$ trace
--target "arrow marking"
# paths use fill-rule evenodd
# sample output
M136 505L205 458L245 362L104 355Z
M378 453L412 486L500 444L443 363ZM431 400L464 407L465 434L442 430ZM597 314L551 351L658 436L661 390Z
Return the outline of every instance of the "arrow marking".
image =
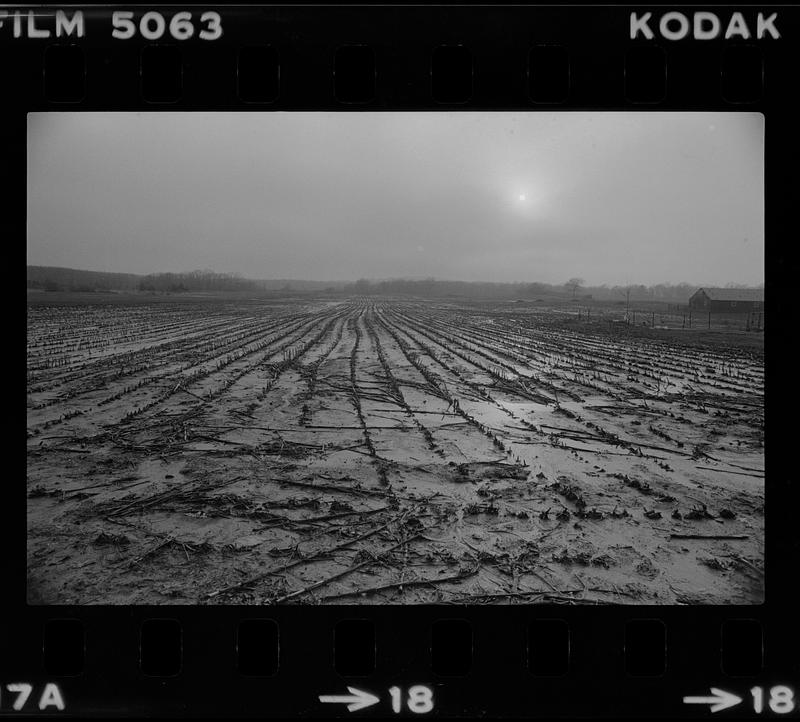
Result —
M742 698L734 694L711 686L710 691L712 696L684 696L682 701L686 704L706 704L710 705L710 712L714 713L736 705L742 702Z
M349 695L319 695L320 702L324 703L347 704L347 708L350 713L373 705L379 702L380 698L370 693L348 686Z

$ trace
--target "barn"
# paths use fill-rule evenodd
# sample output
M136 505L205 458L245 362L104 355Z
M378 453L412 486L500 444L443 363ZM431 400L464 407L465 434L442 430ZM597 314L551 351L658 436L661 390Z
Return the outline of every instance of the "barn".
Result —
M718 288L705 287L700 289L693 294L689 300L689 307L693 309L717 313L735 313L764 312L764 289Z

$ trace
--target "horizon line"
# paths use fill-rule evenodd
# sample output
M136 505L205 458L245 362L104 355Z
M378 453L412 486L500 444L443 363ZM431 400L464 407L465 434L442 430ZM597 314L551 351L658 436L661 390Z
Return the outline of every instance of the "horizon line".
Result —
M524 280L509 280L501 281L484 279L472 280L457 278L446 278L431 276L412 276L362 277L346 279L324 279L282 276L278 277L253 277L245 276L238 272L222 271L207 268L178 271L158 271L146 273L123 271L113 271L26 263L26 269L34 268L55 269L69 271L142 277L173 274L180 275L195 273L212 273L229 276L242 281L253 282L275 281L338 284L353 284L363 281L370 283L379 283L395 281L418 282L431 282L504 285L539 284L557 287L568 285L568 281L558 282L528 279ZM583 282L580 288L621 288L641 286L648 287L663 285L672 286L681 285L716 288L733 287L748 288L766 284L764 280L754 283L735 281L728 281L721 285L716 284L682 281L662 281L650 283L614 283L610 282L596 283Z

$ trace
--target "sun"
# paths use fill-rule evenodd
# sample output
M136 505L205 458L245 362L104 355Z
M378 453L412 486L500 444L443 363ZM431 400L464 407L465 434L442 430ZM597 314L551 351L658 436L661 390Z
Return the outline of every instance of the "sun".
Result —
M542 208L543 196L540 190L535 183L520 180L506 185L502 194L502 203L506 211L519 218L530 219L537 215Z

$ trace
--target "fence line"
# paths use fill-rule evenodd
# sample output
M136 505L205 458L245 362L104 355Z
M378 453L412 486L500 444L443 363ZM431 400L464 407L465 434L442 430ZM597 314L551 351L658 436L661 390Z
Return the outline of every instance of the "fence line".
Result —
M661 309L633 307L627 309L607 308L600 306L581 306L573 309L578 320L585 322L617 322L654 328L724 330L763 331L765 326L765 315L763 310L734 313L712 312L691 308L687 305L677 304L665 304Z

